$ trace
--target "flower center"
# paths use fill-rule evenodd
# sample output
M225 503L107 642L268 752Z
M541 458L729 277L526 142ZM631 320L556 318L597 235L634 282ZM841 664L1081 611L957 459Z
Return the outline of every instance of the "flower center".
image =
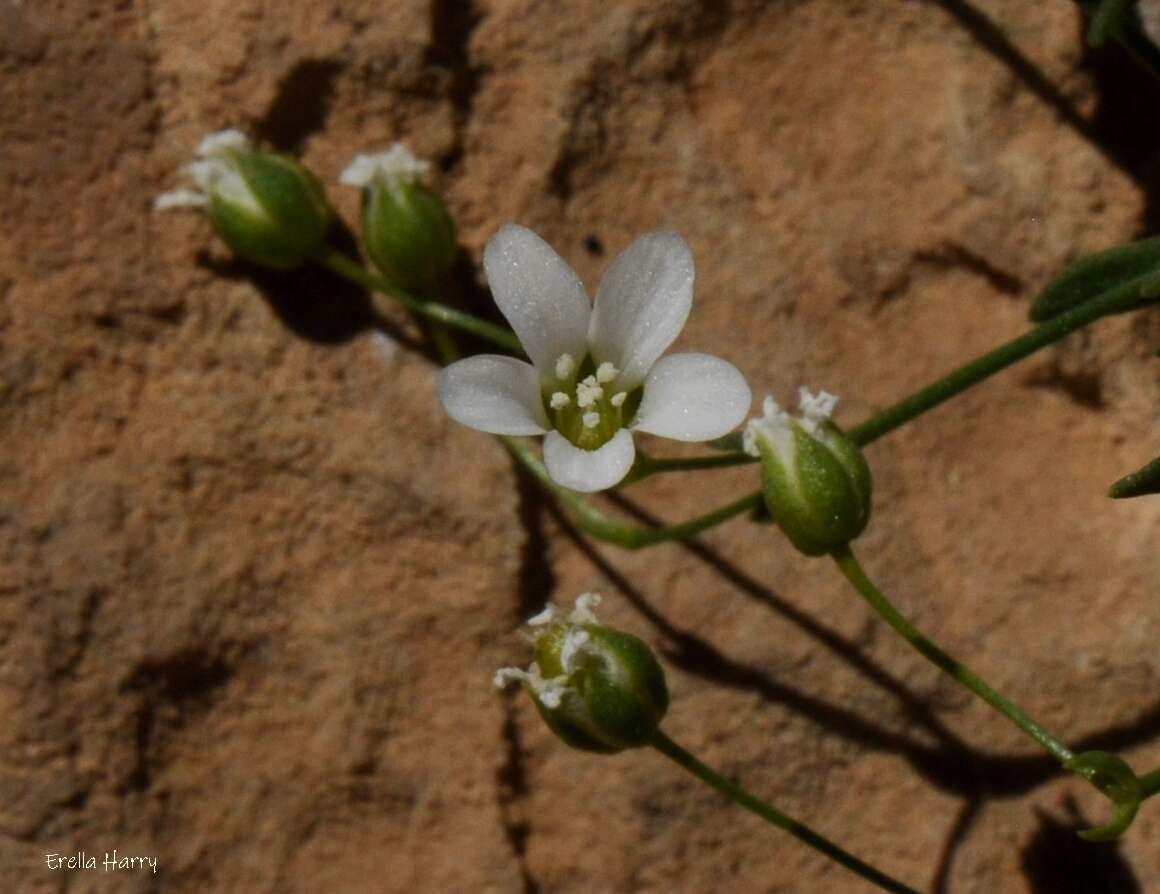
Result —
M545 409L554 427L575 446L585 450L595 450L604 445L635 416L642 391L639 387L630 392L615 387L620 371L610 362L597 363L589 354L578 364L570 354L562 354L555 363L555 381L546 383L543 390Z

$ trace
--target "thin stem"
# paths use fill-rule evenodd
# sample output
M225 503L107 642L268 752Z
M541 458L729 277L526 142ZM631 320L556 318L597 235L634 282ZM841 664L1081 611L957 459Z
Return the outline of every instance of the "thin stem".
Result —
M862 423L848 430L847 434L857 445L866 445L1040 349L1100 318L1124 309L1140 300L1137 293L1114 289L1101 296L1062 313L1032 330L1004 344L874 415Z
M745 453L721 453L713 455L683 458L656 458L638 450L634 467L621 486L638 482L655 474L673 471L689 471L729 467L754 462L754 458Z
M1100 297L1065 312L1043 324L975 359L863 421L845 432L857 445L865 446L993 375L1101 317L1114 313L1140 300L1137 292L1113 290ZM756 462L755 458L739 453L728 453L723 456L696 457L674 460L649 458L642 472L633 474L631 481L635 482L659 472L712 468Z
M735 784L703 763L657 729L651 742L653 747L680 766L740 806L780 829L854 873L882 889L897 894L919 894L914 890L857 858L806 826Z
M1160 793L1160 768L1139 777L1142 789L1143 797L1148 798Z
M703 515L676 525L652 528L625 524L607 516L578 493L563 487L552 480L532 449L524 442L516 438L501 436L500 439L522 465L532 473L539 483L572 509L581 528L593 537L614 543L628 549L637 549L661 542L687 538L759 506L761 501L760 493L751 494Z
M380 292L392 298L418 315L439 323L473 334L520 356L524 353L518 339L512 332L488 321L438 302L421 299L399 288L385 279L364 268L361 264L332 247L326 247L316 258L317 262L338 275L371 290Z
M922 633L898 611L885 595L871 582L847 545L833 552L832 557L844 575L878 614L922 655L1004 715L1060 761L1064 762L1073 757L1073 753L1029 716L1026 712L1000 694L975 673L943 650Z

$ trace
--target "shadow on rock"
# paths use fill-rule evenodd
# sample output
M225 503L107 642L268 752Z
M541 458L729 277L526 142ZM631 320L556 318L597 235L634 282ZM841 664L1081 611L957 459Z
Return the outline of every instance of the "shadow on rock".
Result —
M235 257L223 262L203 254L196 263L224 279L249 281L256 287L279 320L298 336L314 343L325 345L341 345L367 331L383 332L406 348L426 353L428 348L403 333L377 310L367 290L312 264L288 271L275 270ZM335 226L331 242L350 256L358 257L357 242L348 228L340 224Z
M1094 843L1081 840L1075 832L1094 825L1082 817L1074 801L1068 797L1064 804L1070 818L1063 822L1040 810L1036 811L1040 826L1021 856L1021 865L1029 883L1029 891L1037 894L1143 894L1142 886L1121 854L1116 843Z

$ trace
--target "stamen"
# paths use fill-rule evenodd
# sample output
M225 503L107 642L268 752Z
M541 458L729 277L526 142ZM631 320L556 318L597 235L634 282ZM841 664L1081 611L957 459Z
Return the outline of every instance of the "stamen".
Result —
M572 356L567 353L563 353L557 360L555 366L556 377L562 380L567 378L571 375L575 368L575 362Z
M554 620L555 614L555 608L552 604L548 604L541 612L527 619L526 623L530 626L538 626L550 624Z
M502 689L512 682L516 681L525 682L530 681L531 675L526 671L522 669L513 667L505 667L497 670L493 677L493 686L497 689Z
M622 391L613 395L610 401L613 407L620 408L625 402L627 398L627 392Z
M583 424L586 428L592 429L597 427L600 422L600 414L595 411L591 411L584 414L582 418Z
M537 682L532 684L533 691L538 699L546 708L553 709L559 708L566 689L566 682L567 678L562 676Z
M585 592L577 597L574 604L574 608L567 618L570 623L581 624L594 624L598 622L594 613L593 609L601 603L602 598L599 594L592 592Z
M584 380L577 384L577 405L581 408L585 408L590 406L602 397L604 393L602 388L596 383L594 377L590 376Z
M600 364L596 372L596 378L598 382L604 384L612 381L620 373L611 362L606 361Z
M806 388L802 386L799 390L799 407L802 417L802 426L808 432L813 433L821 422L828 420L831 416L838 402L838 397L823 390L814 395Z
M557 391L552 394L549 402L552 409L558 410L567 406L571 403L571 399L564 391Z

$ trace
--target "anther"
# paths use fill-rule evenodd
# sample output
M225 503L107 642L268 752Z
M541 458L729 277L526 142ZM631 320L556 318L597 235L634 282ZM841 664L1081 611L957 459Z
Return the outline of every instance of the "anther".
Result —
M604 384L612 381L620 373L611 362L607 362L600 363L595 375L597 382Z
M627 392L622 391L615 394L611 397L610 402L614 407L619 408L624 404L627 398Z
M549 403L550 407L555 410L559 410L567 406L571 403L570 397L562 391L556 391L551 396Z
M582 420L585 427L591 429L596 427L600 422L600 413L593 411L584 414Z
M562 379L566 379L571 375L575 368L575 362L572 356L568 353L564 353L556 360L555 367L557 378Z

